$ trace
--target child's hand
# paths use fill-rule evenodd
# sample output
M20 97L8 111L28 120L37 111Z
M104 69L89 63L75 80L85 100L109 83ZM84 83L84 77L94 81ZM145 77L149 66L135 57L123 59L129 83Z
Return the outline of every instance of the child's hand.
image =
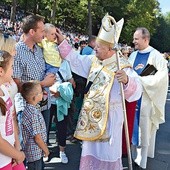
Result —
M55 94L54 92L54 97L58 98L59 96L60 98L60 92L58 90Z
M14 164L12 165L15 165L15 163L19 164L23 162L25 159L25 155L23 151L19 151L19 154L18 154L16 159L13 160Z
M12 167L16 166L17 164L17 163L13 158L12 160Z

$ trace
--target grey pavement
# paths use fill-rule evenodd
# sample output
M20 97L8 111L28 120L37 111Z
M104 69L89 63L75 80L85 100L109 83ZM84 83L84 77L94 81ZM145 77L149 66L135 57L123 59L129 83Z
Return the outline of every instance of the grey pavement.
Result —
M51 153L48 160L45 164L45 170L47 169L52 170L52 169L59 170L78 170L79 168L79 164L81 152L81 144L79 142L73 143L72 143L67 140L66 150L66 154L69 160L68 164L62 164L60 159L59 156L59 150L57 146L57 144L55 138L55 133L56 132L52 131L50 133L50 140L51 146L49 146Z
M157 133L156 145L155 158L153 159L149 159L148 164L147 170L170 170L170 87L169 87L166 104L165 119L165 123L161 125L160 124L160 128ZM159 98L159 93L158 96Z
M149 158L148 161L146 170L170 170L170 86L167 97L166 108L165 114L166 118L166 122L165 123L160 125L160 128L157 133L156 143L155 156L154 158ZM81 145L79 142L75 143L70 143L68 140L67 143L66 152L69 159L69 160L68 164L62 164L60 161L59 157L58 148L55 140L55 136L53 131L51 131L50 137L51 137L50 141L52 145L49 149L53 151L52 152L49 158L48 162L45 163L45 169L53 170L51 169L60 170L78 170L79 168L79 164L81 152ZM123 158L123 165L124 167L128 167L128 163L127 158ZM134 166L132 170L137 170ZM154 96L159 98L159 93L158 96Z
M157 133L156 142L155 157L153 158L149 158L148 161L147 166L147 170L170 170L170 87L169 87L166 104L165 117L165 123L160 125L160 127ZM159 97L159 94L156 96L154 97Z

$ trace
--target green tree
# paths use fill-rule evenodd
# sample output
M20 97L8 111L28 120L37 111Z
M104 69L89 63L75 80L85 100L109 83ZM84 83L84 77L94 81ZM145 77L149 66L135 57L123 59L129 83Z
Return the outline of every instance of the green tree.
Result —
M157 16L159 13L159 5L157 1L158 0L149 0L145 1L137 0L130 0L130 2L128 4L124 14L125 16L125 23L123 31L123 37L126 42L130 43L132 40L133 33L137 27L146 27L151 33L152 35L155 31L155 29L158 24Z
M157 49L161 52L170 52L170 35L169 37L170 33L170 13L166 13L168 14L164 16L162 15L158 17L158 21L159 25L156 27L156 31L151 38L151 45Z
M147 27L152 35L156 31L159 22L161 22L159 16L159 12L160 12L158 0L142 0L144 1L138 0L106 0L104 1L98 0L42 0L1 0L1 3L7 3L16 2L12 6L14 7L17 1L20 7L25 10L26 13L33 13L45 16L46 22L51 22L62 28L75 32L83 33L91 35L92 34L97 34L99 30L101 24L101 20L106 13L108 13L115 18L116 22L122 18L126 19L124 25L120 39L120 41L124 41L130 43L132 40L133 33L136 28L142 26ZM165 21L166 25L169 22L167 21L169 17L167 15L167 19ZM14 8L13 11L12 13L15 13Z
M88 35L91 36L92 34L92 22L91 9L91 0L88 0Z
M18 0L12 0L11 10L10 21L15 22L16 11L17 1Z
M52 9L51 12L51 20L54 25L55 22L55 18L57 6L57 0L54 0L53 3Z

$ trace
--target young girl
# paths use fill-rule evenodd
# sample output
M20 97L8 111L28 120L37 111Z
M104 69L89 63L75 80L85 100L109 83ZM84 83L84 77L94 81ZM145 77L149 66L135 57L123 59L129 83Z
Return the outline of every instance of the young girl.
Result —
M27 163L28 167L28 170L43 170L44 168L43 157L48 157L49 153L49 152L48 148L46 144L47 136L46 128L44 119L40 111L37 107L37 104L42 100L43 94L42 88L39 82L37 81L29 81L31 82L26 82L23 84L21 89L21 93L26 102L26 104L25 108L23 112L21 125L22 129L23 141L23 149L26 156Z
M19 130L18 132L18 128L16 112L15 108L16 109L14 101L15 95L17 94L18 90L17 86L13 79L12 78L11 76L11 80L9 82L5 82L4 84L6 88L9 93L10 97L12 101L13 108L12 111L14 122L15 141L15 147L19 149L20 151L20 142L18 136ZM15 54L15 48L16 42L12 37L4 35L5 34L0 34L0 50L2 50L6 51L12 55L13 57Z
M19 118L22 116L23 104L22 105L23 100L20 96L20 93L18 93L18 89L17 85L14 81L12 77L11 76L11 80L8 82L4 83L4 84L6 88L9 93L10 97L12 101L12 106L14 107L10 110L12 110L14 124L15 142L15 149L16 147L19 151L21 149L20 142L22 142L21 129L20 127L19 129L20 122L20 118L17 122L17 118ZM13 56L14 56L16 52L15 48L16 42L11 36L7 36L3 34L0 34L0 50L2 50L6 51L12 55ZM19 139L20 136L20 141Z
M3 84L7 82L10 82L13 71L12 67L13 65L13 58L8 52L0 50L0 170L13 170L17 168L22 170L23 167L13 166L20 163L25 159L25 156L23 152L18 150L14 147L15 140L14 133L14 125L13 121L12 112L13 106L12 101L6 88ZM23 165L24 164L20 165L23 166Z

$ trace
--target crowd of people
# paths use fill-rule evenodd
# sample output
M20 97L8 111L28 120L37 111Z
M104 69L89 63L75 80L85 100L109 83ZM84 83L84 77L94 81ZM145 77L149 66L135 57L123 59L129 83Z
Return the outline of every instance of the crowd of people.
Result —
M132 158L137 167L146 169L147 165L147 157L154 157L156 134L160 124L165 122L165 108L166 96L168 88L168 63L161 53L149 45L150 39L150 32L144 27L137 28L133 36L134 52L131 47L124 45L120 52L113 48L118 43L119 35L115 35L115 31L120 33L123 25L123 21L116 22L118 26L116 31L114 25L107 23L113 23L114 18L108 15L104 16L100 30L97 36L74 36L75 34L64 33L53 25L49 23L45 23L42 17L34 15L29 15L22 20L22 24L14 24L17 32L18 38L12 34L6 36L6 28L1 29L0 42L0 142L0 170L24 170L26 166L28 170L44 170L44 162L43 158L48 158L50 152L48 148L50 127L53 118L57 128L56 135L59 148L59 156L63 164L70 162L67 156L66 143L67 136L71 134L71 139L82 141L82 151L80 161L80 170L100 169L115 170L122 170L122 135L123 131L124 113L129 116L133 125L129 129ZM1 25L11 25L8 21L1 18ZM161 92L159 98L154 98L157 91ZM124 112L123 103L126 102L127 113ZM120 54L120 63L118 64L117 58ZM124 97L120 94L122 89ZM150 69L146 72L146 67ZM127 155L126 150L124 155Z

